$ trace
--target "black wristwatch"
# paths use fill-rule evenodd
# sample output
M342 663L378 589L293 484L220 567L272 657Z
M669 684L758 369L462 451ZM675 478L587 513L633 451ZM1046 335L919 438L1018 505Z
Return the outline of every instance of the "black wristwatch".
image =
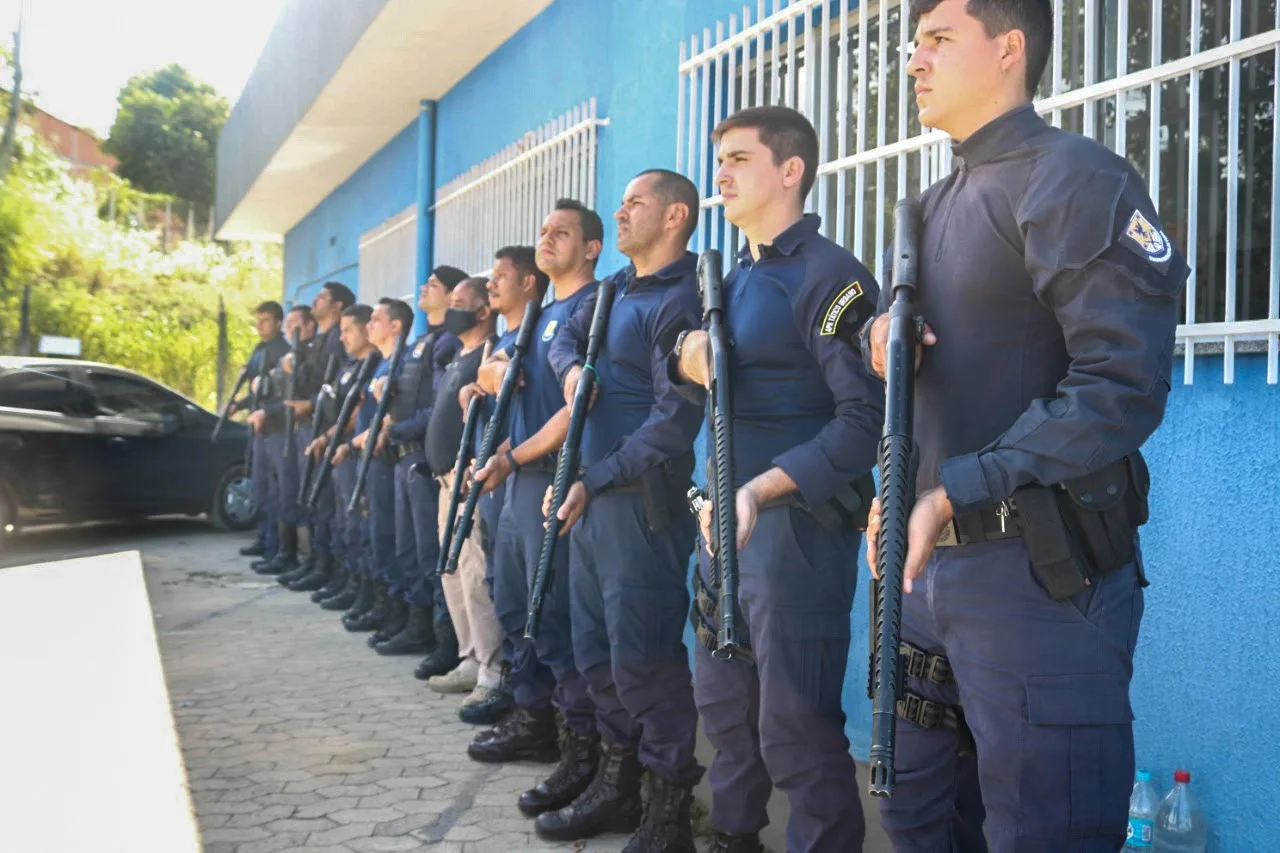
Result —
M682 352L683 346L688 336L695 329L686 329L681 331L677 337L672 350L671 356L678 362Z

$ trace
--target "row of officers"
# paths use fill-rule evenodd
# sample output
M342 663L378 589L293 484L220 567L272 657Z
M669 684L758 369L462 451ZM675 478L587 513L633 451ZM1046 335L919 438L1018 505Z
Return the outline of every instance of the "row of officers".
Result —
M518 798L542 838L562 840L629 832L628 853L692 852L691 790L707 773L716 853L756 852L773 788L788 797L787 851L860 851L865 829L842 705L861 536L874 551L881 509L860 486L876 463L883 427L887 296L861 261L820 233L818 216L802 212L818 168L818 135L802 114L779 106L737 111L713 130L725 217L746 236L722 290L730 347L741 640L751 654L726 661L713 655L719 604L706 501L690 512L695 448L712 379L690 238L699 220L700 194L683 175L651 168L630 181L615 213L617 247L630 265L602 279L595 268L605 236L601 217L575 200L561 200L545 218L536 245L499 248L487 278L437 266L419 296L428 331L411 342L412 309L393 298L365 307L342 284L326 284L309 309L264 304L258 312L253 476L266 511L255 567L335 610L381 654L426 654L416 673L438 691L467 693L459 716L488 727L467 748L474 760L559 762L547 778ZM1116 851L1123 845L1134 751L1129 686L1146 582L1137 540L1148 485L1138 449L1163 418L1180 290L1188 273L1131 164L1094 142L1048 126L1028 103L1048 57L1053 25L1048 0L913 2L917 39L911 63L921 121L953 136L956 170L924 192L919 257L920 344L914 397L918 471L907 542L894 796L880 801L880 819L896 851ZM551 501L557 458L568 436L579 457L562 501ZM551 513L559 536L545 587L539 562ZM592 384L581 435L570 435L579 384ZM715 752L708 769L694 757L698 723ZM1047 526L1065 530L1065 552L1046 555ZM1047 486L1057 497L1048 516L1026 495ZM469 530L457 508L467 497L479 516ZM682 637L691 621L699 639L691 659ZM527 631L532 596L540 621Z

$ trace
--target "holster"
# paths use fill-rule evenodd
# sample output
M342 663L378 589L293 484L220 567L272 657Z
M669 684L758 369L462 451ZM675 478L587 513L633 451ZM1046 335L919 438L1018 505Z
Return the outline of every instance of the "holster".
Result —
M1054 600L1064 600L1082 591L1092 579L1103 577L1134 561L1136 556L1135 531L1148 520L1149 472L1140 453L1136 453L1082 477L1050 486L1033 485L1017 489L1010 500L1020 519L1022 535L1035 576ZM1146 579L1140 575L1140 582L1146 585Z
M689 487L694 466L694 457L691 452L649 468L641 476L639 482L647 524L652 532L661 533L666 531L677 514L683 511L686 493Z

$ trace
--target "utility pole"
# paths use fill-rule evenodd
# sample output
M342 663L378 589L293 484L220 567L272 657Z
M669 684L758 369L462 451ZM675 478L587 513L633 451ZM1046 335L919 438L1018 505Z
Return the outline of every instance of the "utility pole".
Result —
M22 38L26 14L26 0L20 0L19 21L17 30L14 34L14 74L9 113L5 127L3 138L0 142L0 182L6 177L10 165L16 137L17 124L22 109L21 90L23 73L21 56Z

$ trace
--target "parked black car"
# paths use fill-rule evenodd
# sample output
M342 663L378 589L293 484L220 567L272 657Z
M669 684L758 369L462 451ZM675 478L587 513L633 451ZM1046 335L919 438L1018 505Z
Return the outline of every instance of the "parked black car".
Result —
M92 521L165 514L207 514L214 526L241 531L253 526L257 510L243 466L249 431L243 423L226 423L216 443L210 440L218 418L175 391L127 369L99 363L52 359L0 357L0 530L7 532L34 524Z

